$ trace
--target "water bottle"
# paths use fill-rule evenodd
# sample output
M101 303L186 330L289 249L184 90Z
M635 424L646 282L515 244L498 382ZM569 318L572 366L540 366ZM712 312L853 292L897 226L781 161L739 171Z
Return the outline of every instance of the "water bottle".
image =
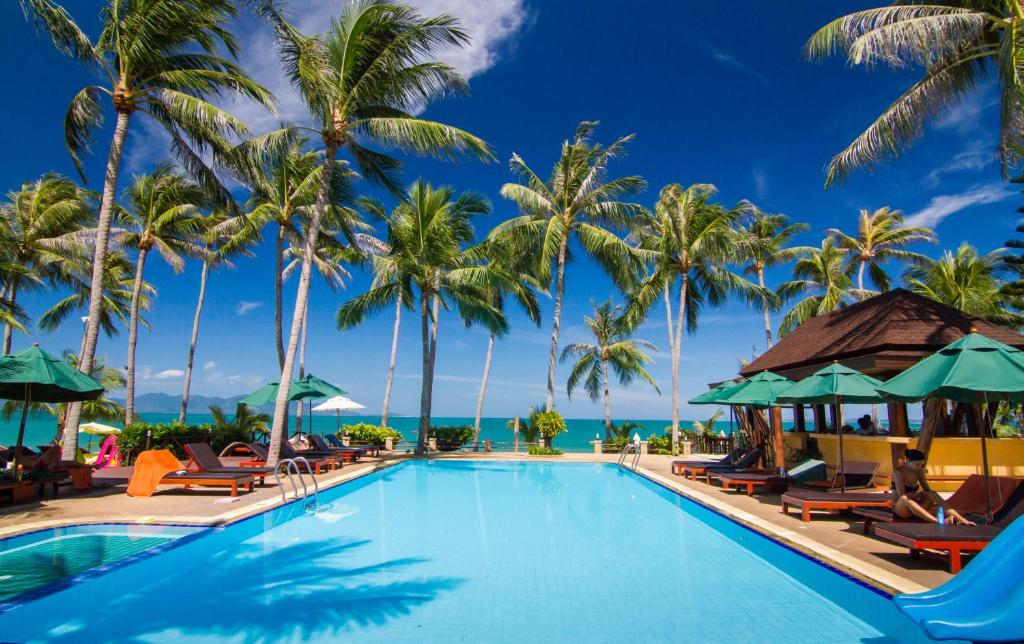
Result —
M940 526L945 524L945 513L944 508L940 506L937 512L937 522Z

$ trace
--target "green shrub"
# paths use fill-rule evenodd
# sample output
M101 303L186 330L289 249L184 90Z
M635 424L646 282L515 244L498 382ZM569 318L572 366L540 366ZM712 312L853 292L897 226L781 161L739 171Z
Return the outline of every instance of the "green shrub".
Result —
M443 451L454 451L460 448L464 444L473 440L475 433L472 426L444 426L436 427L432 426L429 433L429 437L436 438L438 450Z
M391 438L396 442L404 439L401 433L389 427L379 426L366 423L353 424L343 425L341 430L338 435L348 434L349 438L355 442L383 446L387 438Z
M534 445L530 445L528 448L528 455L535 456L559 456L563 454L563 451L549 447L541 447Z
M568 431L564 419L558 411L551 411L549 412L541 412L536 415L536 425L542 436L548 441L549 447L558 434Z
M232 426L218 426L207 424L195 426L176 423L156 423L136 422L127 426L117 437L117 443L120 450L127 455L134 456L146 448L147 432L151 432L150 441L150 449L169 449L178 459L187 459L182 446L187 443L196 442L208 442L217 454L225 447L234 442L247 442L253 439L251 435Z

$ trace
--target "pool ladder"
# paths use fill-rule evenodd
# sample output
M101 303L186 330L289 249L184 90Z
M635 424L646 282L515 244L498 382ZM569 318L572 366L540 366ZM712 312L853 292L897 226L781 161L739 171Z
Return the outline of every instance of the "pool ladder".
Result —
M625 468L626 466L627 455L632 454L633 458L630 467L634 471L636 471L637 466L640 455L640 450L638 446L632 443L627 443L620 454L618 461L618 466Z
M281 469L283 468L293 488L293 499L303 498L308 500L304 503L304 509L316 509L319 505L318 491L319 487L311 465L305 457L297 456L298 457L281 460L275 472L275 478L282 496L282 502L287 501L285 488L281 483ZM304 466L313 483L313 500L309 501L309 489L305 481L302 471L299 466L300 462ZM298 486L293 477L293 470L302 488L301 498Z

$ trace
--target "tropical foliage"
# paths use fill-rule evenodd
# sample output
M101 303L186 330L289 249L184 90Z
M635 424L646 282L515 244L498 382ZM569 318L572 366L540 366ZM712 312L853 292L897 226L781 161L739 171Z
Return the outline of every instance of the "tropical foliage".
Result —
M856 236L851 236L838 229L830 229L828 233L836 238L840 247L848 251L847 267L848 273L856 269L857 279L856 288L864 295L871 293L865 289L864 275L866 271L877 291L889 290L891 280L884 267L886 263L911 263L923 261L924 255L905 249L912 243L926 241L935 241L935 233L926 227L905 226L903 214L899 211L884 207L870 213L862 208Z

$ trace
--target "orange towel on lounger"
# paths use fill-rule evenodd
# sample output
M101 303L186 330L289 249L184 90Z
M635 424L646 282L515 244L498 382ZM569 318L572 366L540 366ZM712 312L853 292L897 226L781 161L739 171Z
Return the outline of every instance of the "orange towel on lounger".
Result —
M160 481L169 473L184 469L180 463L169 450L150 450L141 452L135 462L133 473L128 485L127 492L128 496L152 496Z

